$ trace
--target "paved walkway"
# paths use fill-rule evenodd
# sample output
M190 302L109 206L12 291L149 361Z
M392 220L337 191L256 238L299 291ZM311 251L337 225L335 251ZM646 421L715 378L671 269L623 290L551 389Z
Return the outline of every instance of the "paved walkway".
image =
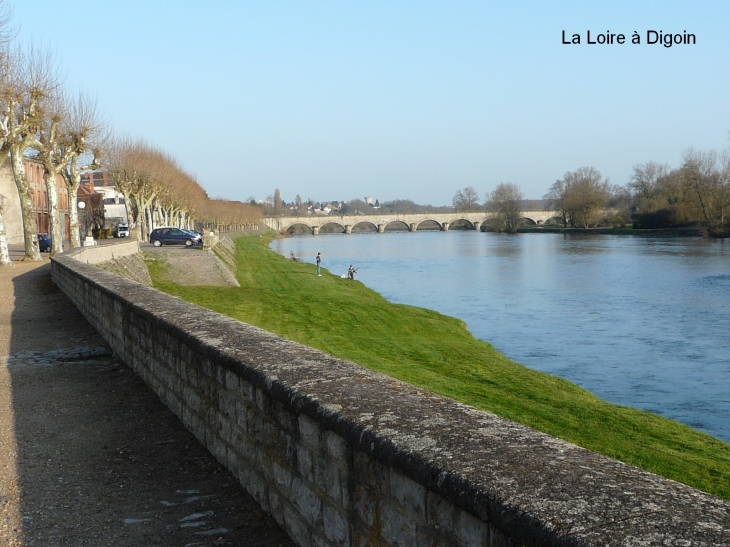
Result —
M112 356L97 333L50 280L50 262L45 254L42 263L15 262L12 267L0 267L0 546L169 546L192 547L215 546L292 546L285 533L257 505L230 474L218 464L128 367ZM13 248L13 259L22 259L22 249Z

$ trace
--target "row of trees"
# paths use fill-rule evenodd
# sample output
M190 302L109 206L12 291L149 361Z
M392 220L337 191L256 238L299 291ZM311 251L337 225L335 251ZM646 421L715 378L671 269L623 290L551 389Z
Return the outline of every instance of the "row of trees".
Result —
M33 208L32 190L25 173L25 157L32 156L42 163L52 226L53 252L60 252L62 239L57 177L61 176L73 196L79 185L82 171L97 168L93 139L98 135L102 125L96 113L96 104L82 94L70 98L62 89L58 68L51 54L33 46L15 46L12 40L13 34L9 27L9 11L3 3L0 7L0 128L0 155L10 160L11 171L18 193L22 216L26 259L41 260L35 237L37 226ZM3 219L0 218L0 254L3 264L9 264ZM71 218L72 223L78 224L76 217ZM6 197L0 197L4 204ZM80 244L76 236L75 244Z
M564 226L586 228L607 225L623 225L632 221L635 228L667 228L691 225L700 226L707 235L721 237L730 235L730 153L703 152L690 149L684 153L680 167L673 169L667 165L649 162L635 166L630 182L625 186L613 185L594 167L584 167L566 173L563 178L555 181L544 198L544 207L555 212ZM460 211L473 211L486 210L492 213L487 225L493 230L513 232L517 230L525 203L518 185L504 182L487 195L486 203L481 206L477 192L472 186L457 191L453 199L453 206Z
M195 221L204 226L221 229L255 223L262 217L261 209L249 204L209 198L193 176L183 170L175 159L161 150L142 141L112 138L108 125L98 112L96 102L83 94L72 96L64 89L58 65L49 51L30 45L15 45L8 6L0 0L0 156L9 160L21 207L26 260L41 260L36 238L38 229L30 185L26 176L24 160L31 157L42 163L49 208L53 255L62 252L63 235L57 181L61 177L68 189L71 247L80 246L77 198L83 172L103 168L107 169L118 191L124 195L131 221L139 227L139 236L146 239L157 224L192 228ZM0 195L0 265L10 265L3 214L8 198Z
M174 226L193 230L195 222L205 227L225 230L258 223L263 213L260 208L247 203L210 198L193 176L186 172L173 157L161 150L141 140L120 140L111 142L107 149L104 164L118 191L123 194L131 219L139 228L140 237L146 239L156 226Z
M726 151L719 154L713 151L706 152L689 149L683 155L682 163L679 168L672 169L668 165L651 162L636 166L629 186L635 197L635 223L644 228L658 228L680 226L699 222L709 236L730 236L730 154Z

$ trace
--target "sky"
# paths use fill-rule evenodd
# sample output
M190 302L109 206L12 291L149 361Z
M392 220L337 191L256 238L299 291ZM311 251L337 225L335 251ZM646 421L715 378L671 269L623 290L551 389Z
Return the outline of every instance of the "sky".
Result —
M501 182L517 183L527 199L540 199L565 172L592 165L614 184L626 185L635 165L652 160L678 167L685 149L722 150L730 146L730 32L730 1L712 1L512 2L348 1L124 0L6 0L13 9L18 41L40 43L52 50L62 67L68 91L90 93L109 120L116 135L142 139L174 156L211 196L237 200L266 198L278 188L283 199L346 200L368 196L381 200L410 199L420 204L450 205L456 190L472 185L483 199ZM667 46L646 43L649 29L666 34L694 33L697 43ZM598 34L625 34L625 44L587 44L587 31L595 42ZM563 44L563 30L569 42L578 33L582 44ZM637 32L642 43L631 44L632 33Z

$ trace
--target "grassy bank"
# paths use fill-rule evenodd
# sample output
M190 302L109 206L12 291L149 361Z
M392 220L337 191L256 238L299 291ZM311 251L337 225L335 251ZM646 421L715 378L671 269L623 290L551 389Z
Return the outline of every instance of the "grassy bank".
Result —
M324 272L322 277L316 277L314 266L287 260L267 248L270 239L265 237L243 237L236 240L239 288L187 287L160 281L159 262L150 263L150 269L156 288L302 343L570 441L595 451L725 498L730 499L730 446L681 424L649 413L607 403L571 383L512 362L489 345L474 338L460 321L429 310L390 303L358 282L348 281Z

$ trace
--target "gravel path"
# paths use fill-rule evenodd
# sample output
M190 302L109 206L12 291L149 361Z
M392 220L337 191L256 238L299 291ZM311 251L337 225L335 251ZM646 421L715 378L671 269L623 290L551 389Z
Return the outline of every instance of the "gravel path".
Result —
M130 369L112 356L100 337L50 280L50 265L47 257L43 263L14 263L13 267L0 269L0 546L169 546L192 547L232 545L259 546L292 546L286 535L225 470L204 449Z

